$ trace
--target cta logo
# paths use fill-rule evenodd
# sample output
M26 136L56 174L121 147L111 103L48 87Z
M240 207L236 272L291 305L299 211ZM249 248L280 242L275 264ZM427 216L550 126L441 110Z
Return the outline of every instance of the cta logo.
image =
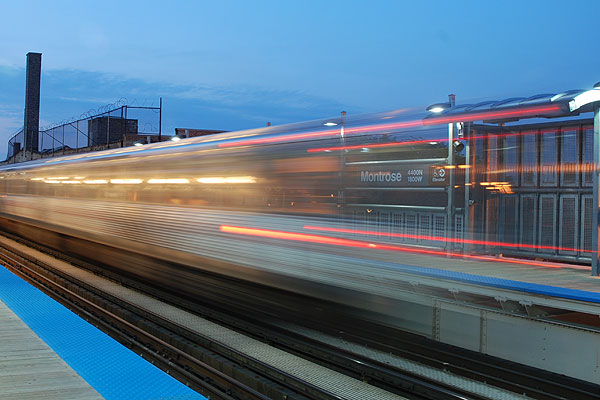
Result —
M362 182L402 182L402 172L380 171L376 172L366 171L361 171L360 180Z

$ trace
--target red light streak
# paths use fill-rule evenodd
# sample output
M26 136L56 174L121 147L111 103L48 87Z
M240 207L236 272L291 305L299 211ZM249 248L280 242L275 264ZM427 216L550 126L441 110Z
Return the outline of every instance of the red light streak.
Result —
M540 246L524 244L518 244L503 242L486 241L463 239L450 238L431 236L390 233L383 233L372 231L357 230L349 229L324 227L305 225L303 229L329 232L358 234L378 236L387 236L410 239L417 239L435 241L446 241L452 243L462 243L493 246L502 247L506 247L538 249L544 249L566 251L580 251L580 249L546 246ZM582 252L587 252L592 253L592 250L585 250L581 249Z
M424 125L434 125L453 122L467 122L481 120L503 118L507 118L521 116L532 116L542 112L547 112L560 111L561 107L558 105L554 105L550 106L543 106L511 111L498 111L460 115L461 114L448 117L441 117L422 120Z
M442 124L453 122L465 122L498 118L522 117L544 112L560 111L560 105L535 107L512 111L498 111L481 113L465 114L459 114L447 117L442 117L394 123L388 124L374 125L345 129L344 134L348 135L366 132L373 132ZM341 133L339 129L334 130L316 131L283 135L279 136L248 139L229 142L219 143L218 146L223 148L234 147L257 144L262 144L283 142L298 139L303 139L315 137L332 136L337 136Z
M421 140L417 140L401 142L380 143L372 144L354 145L333 147L315 148L308 149L307 152L311 153L314 152L335 151L378 148L398 146L421 144L433 142L448 142L449 138L443 138L437 139L431 138L433 139ZM533 130L528 131L514 132L471 136L468 140L479 140L501 138L515 136L521 136L535 134L556 133L556 130L543 130L541 131Z
M335 136L339 135L339 130L324 130L326 131L308 132L280 136L259 138L242 140L231 142L219 143L217 147L234 147L255 144L260 144L273 143L287 141L297 139L304 139L313 137L330 136Z
M411 145L418 144L429 143L433 141L438 142L446 142L450 139L444 138L446 139L435 139L421 140L417 140L402 142L383 143L343 146L323 148L314 148L306 150L310 153L313 152L333 151L344 150L361 149L365 148L369 149L374 148L397 146Z
M396 245L390 245L363 241L310 234L281 231L266 229L221 225L218 230L227 233L268 238L272 239L287 240L347 247L361 248L382 250L408 253L447 256L476 260L536 266L552 268L566 268L563 265L515 259L510 260L493 258L486 256L482 256L442 251L408 247Z

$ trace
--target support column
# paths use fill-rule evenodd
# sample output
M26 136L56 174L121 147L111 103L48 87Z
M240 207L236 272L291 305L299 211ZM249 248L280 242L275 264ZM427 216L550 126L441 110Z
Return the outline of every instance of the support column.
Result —
M468 240L472 239L471 211L471 195L473 182L472 181L472 168L473 164L471 156L472 150L471 123L465 123L464 129L465 149L465 160L464 181L465 185L464 194L464 206L463 229L463 233L462 238ZM463 252L468 255L472 250L471 245L463 242Z
M600 214L599 210L600 206L600 151L600 106L596 105L594 109L593 161L593 199L592 222L592 276L598 276L600 272L600 255L599 251L600 245L599 243L600 237L599 231L600 227L599 220Z
M446 169L447 177L447 199L446 212L447 216L446 235L447 239L446 244L446 250L451 251L453 247L451 239L455 237L454 226L455 205L454 204L454 167L456 167L455 162L454 150L455 128L455 123L448 123L448 141L447 166L452 167Z
M158 141L161 142L162 140L162 97L160 97L159 104L159 128Z

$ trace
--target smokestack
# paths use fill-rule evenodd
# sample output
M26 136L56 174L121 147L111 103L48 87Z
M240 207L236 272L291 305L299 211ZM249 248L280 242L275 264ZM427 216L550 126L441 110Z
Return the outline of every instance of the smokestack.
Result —
M41 53L28 52L27 54L26 75L25 109L24 114L24 151L38 151L39 121L40 95L41 61Z

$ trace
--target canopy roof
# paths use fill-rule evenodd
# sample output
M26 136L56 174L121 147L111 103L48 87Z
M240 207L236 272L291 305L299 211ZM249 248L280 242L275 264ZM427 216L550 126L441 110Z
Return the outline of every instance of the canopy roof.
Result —
M464 104L452 105L448 102L431 105L427 110L438 108L444 111L430 114L427 118L435 120L462 121L472 121L481 120L493 123L518 120L525 118L550 118L574 116L581 113L593 111L595 107L600 105L600 86L587 90L570 90L559 93L550 93L540 94L528 97L515 97L497 101L487 101L474 104Z

